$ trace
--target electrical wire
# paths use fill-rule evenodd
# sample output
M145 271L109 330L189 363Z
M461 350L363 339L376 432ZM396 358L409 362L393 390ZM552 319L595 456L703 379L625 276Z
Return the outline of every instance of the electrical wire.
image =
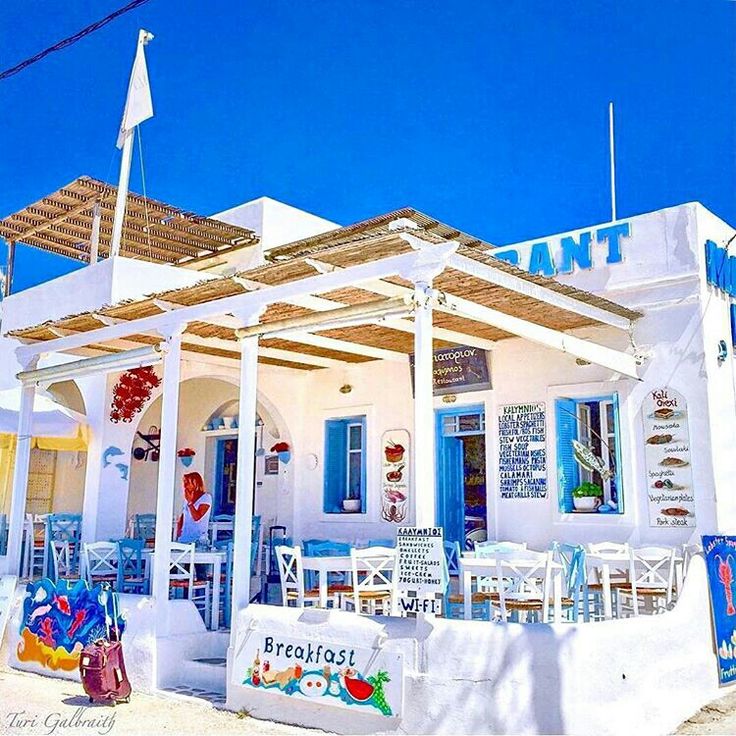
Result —
M147 3L150 0L133 0L125 6L119 9L102 19L86 27L73 35L62 40L48 48L10 68L0 72L0 81L8 78L18 73L24 69L41 60L50 54L70 46L78 41L103 27L122 15Z

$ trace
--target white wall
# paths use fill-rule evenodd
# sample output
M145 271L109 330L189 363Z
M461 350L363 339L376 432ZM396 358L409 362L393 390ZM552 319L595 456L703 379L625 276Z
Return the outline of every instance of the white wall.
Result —
M628 736L635 733L668 734L707 702L729 691L718 687L717 663L710 625L710 613L704 559L694 558L680 599L673 611L660 615L585 624L527 625L439 619L419 621L403 619L359 617L340 611L303 611L253 605L238 615L235 650L252 629L272 635L340 645L371 646L382 635L385 650L404 653L404 690L403 717L393 719L303 700L232 684L245 673L232 673L233 649L229 651L228 708L235 711L245 708L252 716L343 733L436 733L599 734L603 736Z

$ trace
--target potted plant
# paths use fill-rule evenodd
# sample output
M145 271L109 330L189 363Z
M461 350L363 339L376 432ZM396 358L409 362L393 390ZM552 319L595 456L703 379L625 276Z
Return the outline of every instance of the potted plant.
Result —
M594 512L602 504L603 491L602 487L596 484L589 482L585 482L573 489L572 493L574 510Z
M187 448L183 448L178 451L177 454L184 467L189 467L192 465L193 459L197 452L193 449L188 447Z

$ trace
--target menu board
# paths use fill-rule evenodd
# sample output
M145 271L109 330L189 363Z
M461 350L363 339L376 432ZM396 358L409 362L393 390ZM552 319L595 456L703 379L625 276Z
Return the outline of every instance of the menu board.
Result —
M425 528L409 527L399 527L397 531L398 576L397 587L401 589L410 589L421 593L438 592L444 592L443 562L444 556L442 527L429 527Z
M535 403L500 406L499 419L499 476L500 494L502 499L545 498L547 494L547 471L545 405L542 401Z
M687 403L682 395L672 388L659 388L648 392L642 410L644 429L646 476L650 527L692 527L696 526L693 488Z
M454 394L491 389L491 378L489 368L489 353L484 350L470 346L458 346L450 348L444 348L433 351L433 395ZM410 354L410 367L412 383L412 390L414 390L414 354Z
M408 430L401 429L387 431L383 433L381 443L381 515L383 520L396 523L401 523L406 519L409 488L409 452L410 438Z

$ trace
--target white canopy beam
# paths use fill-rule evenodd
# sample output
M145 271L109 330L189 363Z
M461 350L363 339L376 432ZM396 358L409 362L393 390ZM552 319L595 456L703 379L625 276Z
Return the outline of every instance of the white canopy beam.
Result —
M459 316L486 324L492 325L507 332L540 344L557 349L614 371L639 380L636 358L632 355L610 348L492 309L444 292L435 291L435 297L448 309Z
M631 325L631 321L625 317L540 285L462 255L455 253L448 261L449 267L467 274L491 284L499 286L567 311L587 317L601 323L628 331Z

